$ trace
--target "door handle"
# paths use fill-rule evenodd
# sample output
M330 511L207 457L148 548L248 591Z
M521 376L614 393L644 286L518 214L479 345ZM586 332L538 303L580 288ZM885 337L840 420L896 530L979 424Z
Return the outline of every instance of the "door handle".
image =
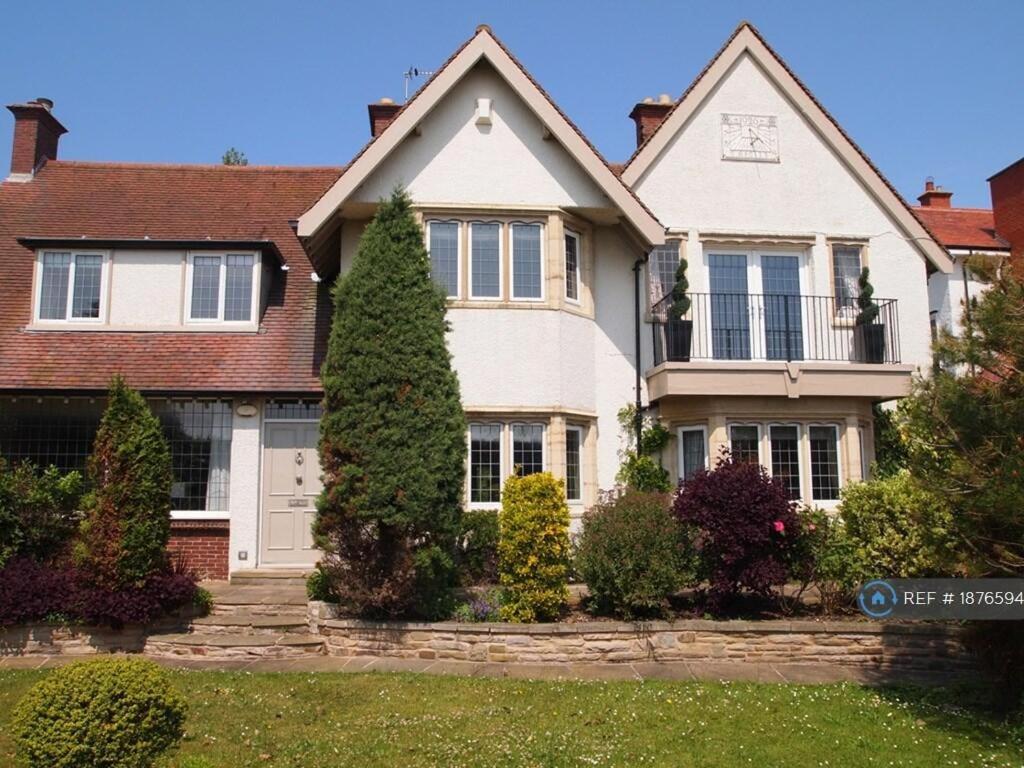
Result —
M298 452L296 453L295 462L296 464L301 466L303 464L304 460L302 452Z

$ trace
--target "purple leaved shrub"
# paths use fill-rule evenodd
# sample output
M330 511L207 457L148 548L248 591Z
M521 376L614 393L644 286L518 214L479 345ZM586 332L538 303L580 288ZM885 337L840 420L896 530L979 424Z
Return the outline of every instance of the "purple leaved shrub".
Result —
M147 623L196 601L198 590L195 578L190 574L170 569L151 574L141 586L131 586L115 590L97 588L84 570L68 565L44 565L26 558L19 558L9 562L0 572L0 626L43 621L57 621L118 628L126 624Z
M735 461L727 454L723 454L712 471L699 471L681 487L674 502L673 511L680 524L692 535L699 559L701 575L708 583L709 609L719 612L742 591L769 597L773 588L784 585L791 577L794 557L801 549L802 526L796 503L789 498L785 486L771 477L761 465Z

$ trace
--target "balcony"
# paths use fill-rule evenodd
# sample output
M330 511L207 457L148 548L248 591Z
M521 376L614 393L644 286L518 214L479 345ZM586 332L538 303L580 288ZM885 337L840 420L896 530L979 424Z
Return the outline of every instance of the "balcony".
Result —
M652 399L671 394L778 395L797 397L808 395L848 395L887 399L907 394L913 367L901 365L899 319L896 299L875 299L878 315L869 325L855 325L856 307L838 305L834 297L787 294L690 293L691 309L683 321L669 321L670 295L651 308L654 366L647 374Z

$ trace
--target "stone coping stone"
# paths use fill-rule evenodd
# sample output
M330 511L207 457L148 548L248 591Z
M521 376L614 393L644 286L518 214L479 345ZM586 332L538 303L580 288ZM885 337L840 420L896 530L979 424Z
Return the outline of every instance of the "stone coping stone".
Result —
M904 623L857 621L767 620L708 620L702 619L627 623L612 621L599 621L572 623L540 623L536 624L388 621L374 621L339 618L323 618L318 624L329 629L354 629L372 632L408 632L425 631L467 634L571 635L590 634L640 634L670 631L698 631L723 633L796 634L876 635L885 634L956 636L963 631L959 625L938 622Z
M150 635L148 639L149 643L169 643L188 646L233 647L294 646L318 646L323 644L323 638L315 636L287 635L219 635L193 634Z

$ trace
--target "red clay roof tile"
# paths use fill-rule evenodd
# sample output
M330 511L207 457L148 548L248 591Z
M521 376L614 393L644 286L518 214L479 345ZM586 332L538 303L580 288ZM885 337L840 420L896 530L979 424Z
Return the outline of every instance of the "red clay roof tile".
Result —
M101 390L114 373L123 373L132 385L148 391L241 392L318 392L318 372L331 312L327 286L312 281L310 260L288 222L297 218L341 173L342 168L288 168L127 164L49 161L30 183L0 183L0 372L0 389L63 390ZM34 251L16 241L18 237L78 238L84 235L91 238L149 238L155 240L205 240L272 241L290 270L275 274L258 333L191 332L29 331Z

